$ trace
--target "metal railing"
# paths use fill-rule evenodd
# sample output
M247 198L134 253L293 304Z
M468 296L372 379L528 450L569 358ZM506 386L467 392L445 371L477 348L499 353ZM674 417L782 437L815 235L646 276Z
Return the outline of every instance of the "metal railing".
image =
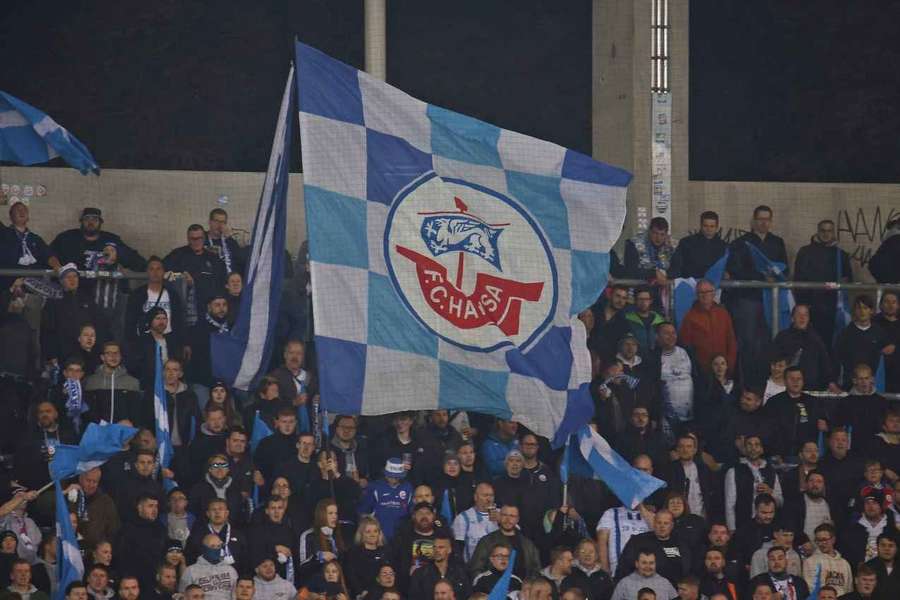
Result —
M773 292L770 299L773 316L779 313L779 295L777 289L825 291L873 292L880 293L887 290L900 291L900 283L889 284L867 283L819 282L794 281L774 282L750 280L721 280L720 287L726 289L768 289ZM664 297L664 310L667 317L671 318L673 314L674 292L675 280L669 279L664 286L667 292ZM620 284L632 287L641 287L662 288L658 283L635 279L618 279L610 278L610 284ZM773 318L771 325L771 334L773 338L780 330L779 319Z

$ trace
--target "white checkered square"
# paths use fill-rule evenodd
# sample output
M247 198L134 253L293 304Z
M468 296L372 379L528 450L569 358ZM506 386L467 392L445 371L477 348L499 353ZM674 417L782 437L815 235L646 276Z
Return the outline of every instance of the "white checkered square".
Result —
M577 389L583 382L588 382L592 379L591 374L592 369L590 352L587 348L587 333L583 322L580 321L577 316L573 316L570 321L571 333L572 331L570 346L573 356L573 362L570 374L570 379L568 385L568 389Z
M468 367L487 371L506 372L509 370L505 357L506 349L504 348L488 353L467 351L438 337L438 358Z
M328 307L328 310L317 310L315 316L316 334L361 343L367 343L368 322L367 324L368 307L366 304L368 296L368 270L332 264L313 262L311 266L313 297L313 305L319 307Z
M461 162L434 154L433 159L435 172L442 178L457 178L486 187L507 196L508 190L505 172L501 169L483 165Z
M498 150L504 169L539 175L560 177L566 151L564 147L549 142L541 141L523 134L507 130L502 130L498 143Z
M567 324L572 301L571 250L556 248L553 251L553 255L556 262L558 285L558 298L556 310L554 317L554 324L563 326Z
M563 178L561 182L561 194L567 204L569 219L570 241L572 249L599 252L608 252L620 235L624 222L626 210L625 200L626 188L587 183Z
M507 383L507 401L513 414L513 419L535 431L542 431L555 432L564 415L567 401L567 392L551 390L536 378L511 373Z
M437 359L420 355L412 354L369 344L367 348L364 396L370 403L375 399L380 414L384 414L413 409L437 409L438 403L439 368Z
M426 153L431 153L431 123L426 114L427 104L360 71L359 82L362 98L365 123L368 128L404 139L418 149Z
M387 214L389 209L386 205L376 202L367 202L366 208L367 212L367 241L368 247L369 269L373 272L387 276L387 272L386 263L384 255L384 240Z
M319 187L348 196L366 199L367 165L366 134L365 127L309 114L304 114L305 125L302 132L302 140L317 140L314 152L303 152L304 168L304 184Z

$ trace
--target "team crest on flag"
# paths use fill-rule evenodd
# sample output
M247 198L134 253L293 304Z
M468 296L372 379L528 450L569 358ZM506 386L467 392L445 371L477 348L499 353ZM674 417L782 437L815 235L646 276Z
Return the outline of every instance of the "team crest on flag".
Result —
M510 198L484 187L458 180L440 179L431 171L400 192L388 215L384 241L389 273L396 290L409 309L427 329L447 341L468 350L491 351L505 345L526 346L547 327L555 310L557 281L555 264L544 234L532 217Z

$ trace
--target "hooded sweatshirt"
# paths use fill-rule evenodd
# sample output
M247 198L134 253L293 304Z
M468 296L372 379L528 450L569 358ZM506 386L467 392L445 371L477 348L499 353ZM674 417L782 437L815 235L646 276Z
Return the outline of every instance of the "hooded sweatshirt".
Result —
M817 550L814 554L806 559L803 563L803 576L809 587L813 590L818 569L821 565L821 586L830 586L835 588L838 596L852 592L854 588L852 571L848 562L836 550L834 556L825 554Z
M232 600L232 594L238 578L237 571L231 566L221 561L216 564L209 563L202 555L197 561L185 570L179 582L179 591L183 593L188 586L194 584L200 586L204 593L204 600Z
M129 374L123 365L119 365L110 374L102 364L85 381L84 385L85 399L90 407L89 414L89 420L93 422L105 421L111 424L126 418L133 423L138 424L147 411L142 409L143 397L138 380Z
M293 585L280 576L276 574L275 578L270 581L266 581L257 575L254 578L255 587L254 600L292 600L295 596L297 592Z

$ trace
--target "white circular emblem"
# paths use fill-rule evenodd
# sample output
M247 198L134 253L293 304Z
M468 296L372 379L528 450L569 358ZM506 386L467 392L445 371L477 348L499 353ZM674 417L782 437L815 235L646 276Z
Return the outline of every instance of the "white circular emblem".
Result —
M398 494L401 499L405 499L407 495L405 491L401 490Z
M490 189L460 180L441 178L431 171L408 186L395 198L387 218L385 236L385 255L390 277L396 291L415 317L431 332L449 342L468 350L488 352L506 345L526 347L540 335L551 322L557 303L557 271L549 243L535 219L513 199Z
M539 481L544 482L548 481L546 475L542 474L540 474L539 477Z

